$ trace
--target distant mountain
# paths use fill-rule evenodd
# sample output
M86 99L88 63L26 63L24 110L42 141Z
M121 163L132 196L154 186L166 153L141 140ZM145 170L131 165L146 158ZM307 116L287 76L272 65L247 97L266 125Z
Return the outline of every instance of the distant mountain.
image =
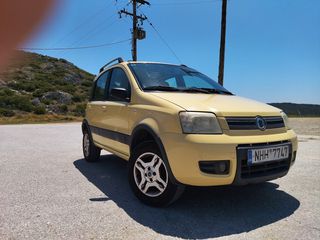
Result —
M34 53L24 52L19 51L9 67L4 71L0 72L0 117L8 117L27 114L40 115L49 114L54 115L83 116L86 104L94 76L71 63L63 59L59 59Z
M282 109L288 116L305 117L320 117L320 105L312 104L305 104L285 103L271 103L269 104L273 106Z

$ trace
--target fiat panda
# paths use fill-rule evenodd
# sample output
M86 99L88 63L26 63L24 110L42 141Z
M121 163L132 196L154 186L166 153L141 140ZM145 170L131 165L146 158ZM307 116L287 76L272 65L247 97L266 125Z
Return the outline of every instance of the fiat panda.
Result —
M85 118L82 125L83 139L83 152L85 160L92 162L98 161L102 148L128 161L128 180L134 194L144 203L159 207L168 205L180 196L186 185L197 186L242 185L264 182L285 176L295 161L297 149L297 136L289 126L286 114L279 109L269 105L235 95L212 79L192 68L182 65L148 62L127 62L119 57L102 67L98 76L94 79L91 97L87 105Z

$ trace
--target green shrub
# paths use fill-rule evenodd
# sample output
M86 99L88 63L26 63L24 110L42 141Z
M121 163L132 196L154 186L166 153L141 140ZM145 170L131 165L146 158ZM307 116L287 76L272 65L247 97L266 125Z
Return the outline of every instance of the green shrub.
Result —
M36 106L38 107L34 107L34 113L40 115L47 113L46 112L46 110L44 106Z
M4 88L0 89L0 96L13 96L15 94L14 91L13 91L8 88Z
M68 112L68 106L64 104L59 106L59 111L64 113Z
M38 90L34 91L32 95L34 96L32 97L38 97L38 98L42 97L45 92L41 89L36 89Z
M33 70L41 68L39 66L39 64L33 62L28 65L33 68Z
M72 97L72 101L75 102L80 102L84 101L84 97L78 94L76 94Z
M93 83L92 81L84 81L80 83L82 84L81 85L85 87L91 87Z
M53 100L48 99L44 99L40 101L46 105L51 105L53 102Z
M59 58L59 62L60 61L64 63L68 63L68 61L62 58Z
M24 96L13 95L11 96L0 96L0 108L15 110L19 110L23 111L30 112L33 110L33 106L29 98L30 97Z
M86 104L77 104L74 110L74 114L77 116L84 116L85 114Z
M15 115L15 113L11 110L0 108L0 116L3 117L11 117Z
M68 85L60 86L59 85L59 90L72 94L75 94L73 93L77 90L76 89L72 84L66 84Z

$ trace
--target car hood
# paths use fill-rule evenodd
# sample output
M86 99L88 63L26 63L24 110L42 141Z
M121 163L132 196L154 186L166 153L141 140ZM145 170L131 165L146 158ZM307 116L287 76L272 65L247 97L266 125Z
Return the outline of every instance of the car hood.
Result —
M214 112L218 116L255 116L259 115L264 116L278 116L281 110L277 108L271 106L267 104L245 98L232 95L209 94L195 93L188 93L166 92L153 92L152 94L158 97L166 100L181 107L182 108L188 111L197 111Z

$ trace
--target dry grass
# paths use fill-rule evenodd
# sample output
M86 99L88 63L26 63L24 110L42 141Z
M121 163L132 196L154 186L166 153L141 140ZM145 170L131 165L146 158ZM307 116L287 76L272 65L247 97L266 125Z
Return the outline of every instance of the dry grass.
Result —
M22 114L24 115L19 115L12 117L0 117L0 124L23 124L42 123L47 123L66 122L80 122L84 118L80 117L71 116L57 115L47 114L43 115L29 114Z

